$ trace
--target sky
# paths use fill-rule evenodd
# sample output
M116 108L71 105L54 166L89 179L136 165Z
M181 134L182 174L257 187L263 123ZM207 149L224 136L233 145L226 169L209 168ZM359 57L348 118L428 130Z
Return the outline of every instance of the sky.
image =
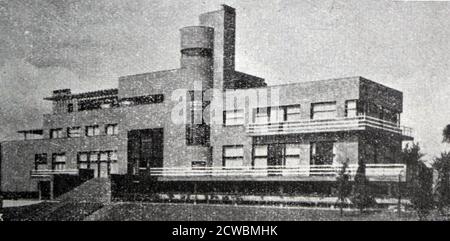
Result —
M442 130L450 121L450 2L446 1L342 0L262 0L248 1L228 0L210 1L188 0L180 1L137 0L0 0L0 141L18 138L16 131L21 129L38 128L42 125L42 113L50 113L52 103L42 100L55 89L70 88L74 92L78 92L117 87L119 76L169 69L179 68L179 29L185 26L198 24L198 14L219 9L222 3L236 8L237 18L236 53L236 69L265 78L269 85L353 76L361 76L402 91L404 95L404 111L402 115L402 124L414 128L416 140L430 159L449 149L450 145L442 143Z

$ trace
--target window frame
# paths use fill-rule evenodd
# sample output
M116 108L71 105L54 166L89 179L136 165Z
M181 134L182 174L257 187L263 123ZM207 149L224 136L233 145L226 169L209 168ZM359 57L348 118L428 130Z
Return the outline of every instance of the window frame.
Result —
M252 168L255 168L255 159L260 158L265 158L266 160L266 166L267 168L268 164L267 162L269 157L269 145L267 144L254 144L252 147ZM259 146L265 146L266 150L266 155L257 155L256 152L256 147Z
M311 119L314 120L323 120L336 119L337 117L337 102L335 101L328 101L324 102L319 102L311 103ZM316 111L314 110L316 106L321 105L321 104L325 105L326 104L334 105L334 109L332 110L322 110ZM316 113L334 113L334 116L330 118L314 118L314 117Z
M65 152L62 152L58 153L52 153L52 170L65 170L66 168L67 161L67 157ZM59 155L60 156L64 157L64 162L60 161L56 161L56 159ZM55 169L55 166L63 164L63 168L61 169Z
M293 104L291 105L285 105L284 108L285 108L284 121L288 122L291 121L297 121L301 120L301 105L299 104ZM298 112L290 113L288 112L289 108L295 108L298 107ZM298 119L291 120L290 121L288 117L291 115L298 115Z
M53 128L51 129L50 130L50 139L59 139L64 138L63 133L63 128ZM56 132L57 132L58 136L57 134L56 137L52 134Z
M358 112L358 101L357 99L353 99L351 100L346 100L345 103L345 117L352 118L352 117L356 117L360 115ZM355 103L355 107L353 108L349 108L348 106L350 102L354 102ZM354 116L349 116L349 110L354 111Z
M242 167L244 164L244 157L245 155L244 150L244 146L242 145L226 145L222 146L222 165L223 167L227 167L226 165L226 161L229 159L234 160L238 159L242 159ZM233 156L231 157L225 156L226 152L226 148L242 148L242 156Z
M240 126L245 125L245 112L244 108L236 108L238 109L224 110L223 113L223 126L228 126L226 127L235 126ZM237 117L235 116L232 118L227 118L229 112L234 114L235 115L240 112L242 113ZM226 120L234 120L235 122L230 123ZM238 122L236 120L242 120Z
M67 137L70 138L77 138L82 137L82 130L81 126L76 126L74 127L68 127L67 130ZM70 131L75 130L73 129L78 129L78 136L72 136Z
M90 126L86 126L85 129L85 136L90 137L99 136L101 135L100 130L100 129L99 125L88 125ZM91 135L89 135L89 128L94 128L93 130L93 134ZM98 130L98 134L96 136L95 131L96 130Z
M105 135L112 136L118 135L119 134L118 125L117 123L113 124L106 124L105 127ZM112 134L108 134L108 128L111 127L112 127L113 131L112 130Z
M35 160L34 162L35 166L35 170L38 170L38 166L41 165L45 165L47 166L46 169L48 168L48 157L47 153L38 153L36 154L35 155Z

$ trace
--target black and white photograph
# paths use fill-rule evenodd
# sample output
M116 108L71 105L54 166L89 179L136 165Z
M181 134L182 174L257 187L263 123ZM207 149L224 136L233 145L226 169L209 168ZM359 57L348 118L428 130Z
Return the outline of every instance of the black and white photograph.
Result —
M286 230L265 221L450 221L450 1L408 0L182 0L0 0L0 221L184 221L169 228L166 235L202 238L219 236L278 236ZM187 221L240 221L239 225L217 225L212 231L198 223L195 229Z

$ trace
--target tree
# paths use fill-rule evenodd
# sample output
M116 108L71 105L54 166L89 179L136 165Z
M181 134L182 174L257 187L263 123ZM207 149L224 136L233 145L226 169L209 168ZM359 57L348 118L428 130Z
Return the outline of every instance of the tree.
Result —
M340 210L340 215L343 216L343 208L345 204L345 202L350 195L351 193L351 189L350 176L347 171L348 165L348 160L343 163L336 179L337 187L337 195L338 199L336 204L339 206Z
M443 142L450 143L450 124L449 124L444 128L443 133Z
M436 198L436 203L441 214L445 213L444 212L444 208L450 205L450 152L443 152L440 157L436 158L433 164L433 168L437 170L438 174L438 178L437 179L435 196Z
M376 203L374 196L372 194L370 184L365 174L365 164L361 162L358 166L358 167L354 180L354 184L352 198L352 202L360 211L360 213L363 213L364 209L374 206Z
M402 150L401 157L401 161L407 165L407 185L408 193L412 206L418 214L420 220L424 220L430 211L434 206L432 195L432 172L420 159L425 155L421 153L419 144L413 143L412 147L408 145Z
M421 163L417 165L417 166L414 178L412 180L410 192L411 198L411 202L413 207L416 211L418 215L420 220L425 220L429 213L433 208L434 206L432 194L432 170Z

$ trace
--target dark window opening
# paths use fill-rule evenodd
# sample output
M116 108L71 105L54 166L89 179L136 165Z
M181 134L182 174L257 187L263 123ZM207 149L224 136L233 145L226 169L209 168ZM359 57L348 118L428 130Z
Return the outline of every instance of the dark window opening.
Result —
M310 147L311 153L310 157L311 159L310 161L311 165L331 165L333 164L333 160L335 156L334 149L334 142L332 141L324 141L322 142L312 142Z
M67 107L67 111L70 113L73 112L73 103L69 103Z
M46 153L42 153L40 154L35 154L35 170L42 170L47 169L47 155Z
M204 145L209 145L210 128L209 125L203 124L199 124L201 125L186 125L186 141L187 145L201 145L206 146Z
M138 105L153 104L162 103L164 100L164 95L160 94L156 94L158 95L137 96L137 97L124 98L120 99L120 102L122 106L129 106Z
M90 99L80 100L78 103L78 111L84 111L100 109L104 108L117 107L118 105L118 98L116 97L106 97L108 98L104 98Z
M188 114L189 112L186 128L186 145L202 145L204 146L209 145L210 133L210 126L204 123L203 116L203 111L206 107L203 101L203 91L188 91Z

